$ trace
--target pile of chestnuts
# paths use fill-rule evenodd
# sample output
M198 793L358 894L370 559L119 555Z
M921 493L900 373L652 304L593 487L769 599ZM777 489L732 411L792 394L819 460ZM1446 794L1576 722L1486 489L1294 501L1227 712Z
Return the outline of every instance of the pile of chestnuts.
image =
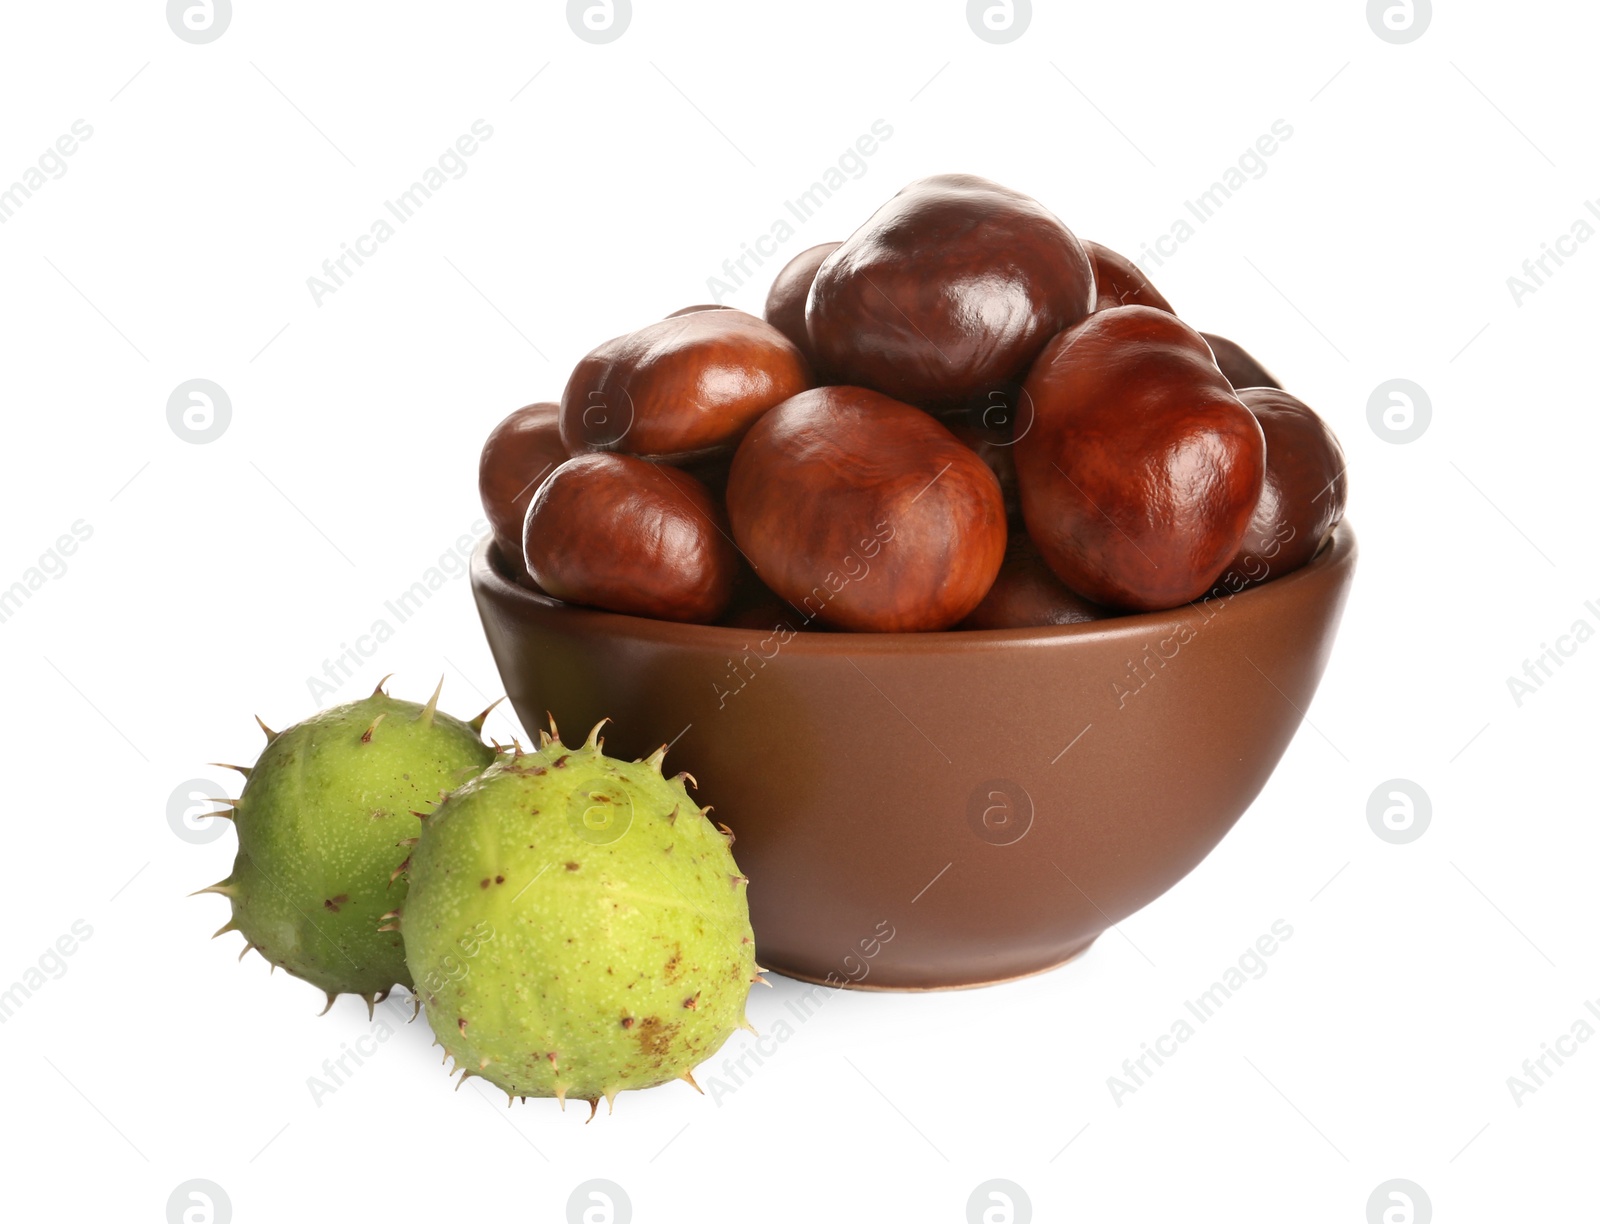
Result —
M479 484L501 565L521 582L559 601L644 617L745 627L892 632L1039 627L1163 609L1272 580L1307 563L1344 514L1344 455L1328 426L1235 343L1192 330L1131 260L1075 235L1038 202L981 178L949 174L911 183L847 239L802 251L775 277L762 318L723 306L694 306L598 346L575 366L559 403L530 404L496 426L483 451Z

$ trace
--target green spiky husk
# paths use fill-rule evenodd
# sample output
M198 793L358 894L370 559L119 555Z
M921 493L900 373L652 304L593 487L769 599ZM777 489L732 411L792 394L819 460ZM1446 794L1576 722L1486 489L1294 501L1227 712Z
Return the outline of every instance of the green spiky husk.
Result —
M682 1078L742 1025L748 991L757 974L744 880L723 835L689 796L681 777L663 779L659 755L634 764L606 757L593 734L585 747L570 750L553 741L537 752L504 759L451 795L426 820L408 869L410 888L401 919L408 963L433 1032L463 1075L480 1075L513 1096L597 1099Z
M253 768L233 814L240 846L232 872L215 890L230 897L234 914L226 929L238 930L270 962L334 995L351 992L372 1001L398 984L410 987L401 937L384 918L404 901L405 881L395 877L421 824L413 812L431 812L441 795L487 767L496 754L470 725L427 707L389 697L381 691L364 700L326 710L272 737Z

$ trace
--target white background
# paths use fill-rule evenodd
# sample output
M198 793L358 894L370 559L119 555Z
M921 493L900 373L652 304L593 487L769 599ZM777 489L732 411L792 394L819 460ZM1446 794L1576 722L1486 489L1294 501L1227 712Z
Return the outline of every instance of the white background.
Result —
M637 1219L966 1219L970 1192L991 1177L1022 1186L1037 1220L1363 1221L1380 1182L1415 1181L1439 1221L1591 1218L1600 1040L1590 1041L1520 1104L1506 1082L1600 1000L1594 892L1597 643L1587 643L1519 707L1506 680L1581 618L1600 628L1592 494L1599 435L1592 368L1600 242L1589 242L1519 305L1506 284L1600 194L1591 59L1600 21L1590 5L1447 4L1408 46L1376 37L1361 2L1043 4L1009 45L979 39L959 3L636 4L628 30L608 46L579 40L559 4L238 3L222 38L192 46L170 31L160 2L131 3L7 5L0 45L0 185L16 179L81 118L94 135L0 227L5 453L0 588L22 579L79 519L93 534L0 628L8 788L0 986L20 979L80 919L93 933L0 1028L7 1072L9 1218L165 1220L173 1189L196 1177L222 1186L237 1221L362 1219L376 1212L554 1222L586 1178L621 1185ZM679 1084L619 1098L614 1118L505 1102L481 1080L454 1094L423 1024L402 1026L334 1093L314 1101L307 1079L375 1028L351 998L317 1020L321 995L208 937L227 905L184 894L227 873L234 837L194 845L168 826L169 797L189 778L238 783L204 761L254 759L256 712L279 727L396 672L395 693L420 699L444 673L446 707L470 715L501 691L463 577L455 576L330 696L307 683L434 565L461 574L456 540L475 531L475 461L485 431L515 405L558 395L571 364L597 342L687 304L878 118L894 133L784 250L845 236L898 187L929 172L974 171L1038 196L1082 235L1137 254L1280 118L1294 135L1154 276L1186 319L1244 342L1343 436L1362 562L1332 665L1301 732L1257 804L1201 868L1066 969L1010 986L935 996L839 995L715 1102ZM480 118L494 136L345 286L316 304L306 281ZM1266 970L1120 1104L1106 1084L1279 918L1294 928ZM1432 798L1432 825L1405 846L1373 834L1367 798L1389 778L1412 779ZM220 439L195 445L168 427L168 395L196 377L226 388L233 419ZM1368 426L1368 396L1393 377L1427 390L1432 424L1403 446ZM778 978L750 1007L765 1032L802 988ZM758 311L776 262L728 300ZM740 1032L701 1080L752 1043Z

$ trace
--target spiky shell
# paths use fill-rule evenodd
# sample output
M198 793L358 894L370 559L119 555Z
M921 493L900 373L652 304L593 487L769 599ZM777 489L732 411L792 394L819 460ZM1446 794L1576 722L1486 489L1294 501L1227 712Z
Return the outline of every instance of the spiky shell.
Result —
M229 896L234 914L222 931L236 930L271 963L323 989L329 997L352 992L372 1002L396 984L410 986L400 934L382 919L403 901L405 885L396 875L421 824L414 813L431 812L440 796L488 766L496 751L481 741L477 727L436 711L434 700L423 706L389 697L380 688L370 698L326 710L280 733L268 731L269 740L232 807L240 847L230 876L209 890Z
M745 886L724 836L690 797L682 779L660 776L660 754L633 764L607 757L593 733L583 748L567 749L556 738L536 752L503 759L445 799L426 820L409 864L410 888L400 921L409 965L431 1028L462 1074L482 1076L512 1096L597 1099L678 1079L716 1051L742 1022L749 988L758 977Z

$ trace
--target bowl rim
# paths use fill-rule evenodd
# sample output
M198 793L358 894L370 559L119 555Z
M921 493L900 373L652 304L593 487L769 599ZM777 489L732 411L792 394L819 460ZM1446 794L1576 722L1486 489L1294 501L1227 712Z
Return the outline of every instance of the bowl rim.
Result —
M903 633L843 632L794 632L781 644L784 652L823 657L904 654L957 654L1021 646L1056 644L1078 639L1100 641L1125 636L1143 636L1179 628L1195 613L1205 614L1203 599L1156 612L1122 614L1100 620L1060 626ZM490 533L473 549L469 575L473 589L540 621L545 628L566 628L573 632L616 637L655 644L736 654L778 634L778 627L763 629L659 620L568 604L520 585L503 571ZM1312 559L1300 568L1274 580L1228 595L1211 597L1231 603L1240 599L1262 612L1269 603L1292 603L1293 592L1308 583L1329 583L1335 574L1352 566L1357 550L1355 533L1348 520L1341 520Z

